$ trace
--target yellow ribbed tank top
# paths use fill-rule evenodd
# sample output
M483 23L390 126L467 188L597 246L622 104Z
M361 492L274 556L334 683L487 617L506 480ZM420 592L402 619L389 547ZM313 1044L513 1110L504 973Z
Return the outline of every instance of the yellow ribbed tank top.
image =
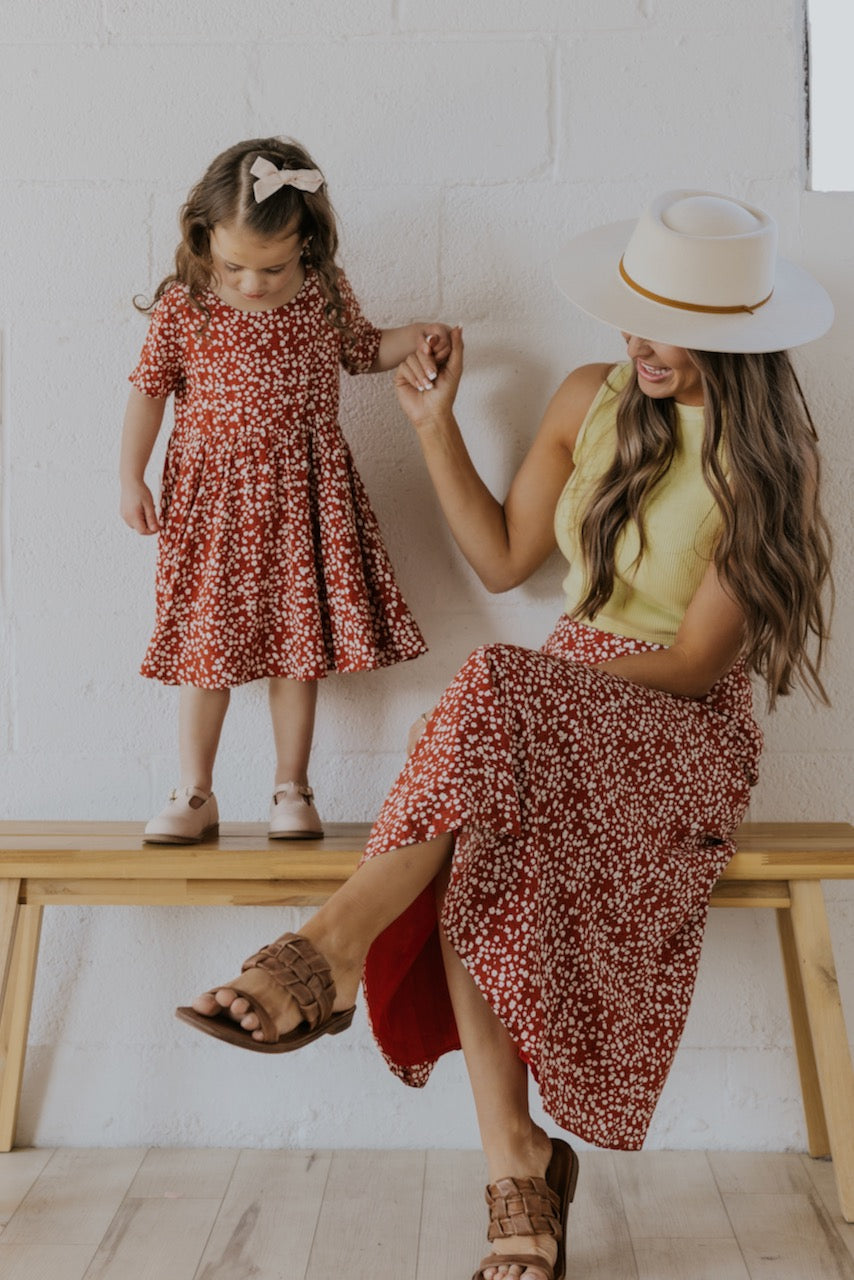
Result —
M677 404L678 440L672 464L647 501L645 515L647 546L640 563L636 563L640 543L636 525L628 524L619 535L615 550L615 586L609 601L590 623L603 631L665 645L673 643L682 617L711 560L721 527L720 513L702 474L703 407ZM575 468L559 498L555 514L556 542L571 567L563 582L568 615L586 594L586 576L578 539L578 523L591 493L613 460L616 444L616 415L618 395L634 372L630 361L614 369L593 400L580 430L573 455Z

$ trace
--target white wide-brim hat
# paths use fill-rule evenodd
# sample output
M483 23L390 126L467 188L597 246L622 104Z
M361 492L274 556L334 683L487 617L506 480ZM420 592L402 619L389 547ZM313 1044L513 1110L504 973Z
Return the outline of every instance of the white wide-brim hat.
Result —
M587 231L570 241L555 261L557 285L584 311L631 335L685 348L746 353L782 350L809 342L825 333L833 321L833 305L826 291L808 272L776 256L777 232L773 219L758 209L723 195L693 190L674 190L657 197L637 222L619 222Z

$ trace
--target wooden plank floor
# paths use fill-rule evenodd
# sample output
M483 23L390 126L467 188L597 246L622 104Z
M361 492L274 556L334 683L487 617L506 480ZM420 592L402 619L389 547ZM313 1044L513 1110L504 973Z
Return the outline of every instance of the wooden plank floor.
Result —
M443 1151L313 1151L154 1149L17 1150L0 1156L0 1278L9 1280L328 1280L337 1275L375 1280L468 1280L485 1247L480 1199L484 1177L480 1153ZM683 1152L608 1153L583 1153L580 1185L570 1220L569 1280L854 1280L854 1229L838 1214L831 1166L797 1155Z

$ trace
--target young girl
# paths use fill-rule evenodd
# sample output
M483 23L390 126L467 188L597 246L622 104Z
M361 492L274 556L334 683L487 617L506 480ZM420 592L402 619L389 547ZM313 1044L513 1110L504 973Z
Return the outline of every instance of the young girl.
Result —
M818 502L819 467L814 427L785 349L821 335L833 317L828 295L803 271L775 258L775 225L763 212L722 196L682 190L660 197L637 223L597 228L572 244L563 258L561 283L579 305L624 331L627 359L618 365L583 365L561 384L503 504L493 497L472 465L452 409L463 362L460 335L429 396L416 391L421 366L410 360L396 383L455 539L487 587L500 592L526 580L557 545L570 559L561 617L541 652L495 643L475 651L445 692L378 818L360 869L302 927L255 954L240 973L178 1013L196 1029L255 1052L283 1053L349 1026L361 977L375 1035L388 1064L406 1083L422 1086L442 1053L463 1048L489 1171L490 1249L474 1280L562 1280L566 1273L565 1224L579 1165L572 1150L533 1121L528 1104L529 1069L553 1121L599 1147L640 1147L685 1025L711 891L727 860L756 775L762 737L752 717L750 671L763 679L772 703L800 679L823 696L818 664L828 629L822 594L828 578L828 535Z
M282 838L323 834L307 778L318 681L330 671L363 671L407 660L426 651L422 637L397 587L373 512L338 423L339 363L351 374L389 370L414 353L424 385L430 385L450 350L447 326L432 322L379 331L363 317L346 277L335 262L339 239L323 176L309 155L293 141L274 138L240 142L217 157L191 192L181 212L182 235L174 270L156 289L149 332L137 367L125 417L121 455L121 515L139 534L159 534L155 629L141 673L179 686L180 786L144 831L148 843L192 843L218 828L218 811L212 787L213 765L232 686L267 677L277 762L269 835ZM175 424L165 460L159 517L144 475L170 393L175 397Z

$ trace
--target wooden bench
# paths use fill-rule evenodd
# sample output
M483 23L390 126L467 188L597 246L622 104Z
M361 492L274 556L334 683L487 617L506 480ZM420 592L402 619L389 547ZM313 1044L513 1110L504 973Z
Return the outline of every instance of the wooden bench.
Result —
M368 830L366 825L332 825L325 840L269 843L262 824L224 824L218 839L199 846L142 846L140 824L0 822L0 974L3 980L0 1007L0 1150L9 1151L14 1143L43 907L48 906L317 905L348 877L355 867ZM776 912L805 1112L809 1152L816 1157L832 1155L841 1210L847 1221L854 1221L854 1077L820 881L854 878L854 827L848 824L758 824L744 824L737 836L738 851L713 892L713 907L773 908Z

